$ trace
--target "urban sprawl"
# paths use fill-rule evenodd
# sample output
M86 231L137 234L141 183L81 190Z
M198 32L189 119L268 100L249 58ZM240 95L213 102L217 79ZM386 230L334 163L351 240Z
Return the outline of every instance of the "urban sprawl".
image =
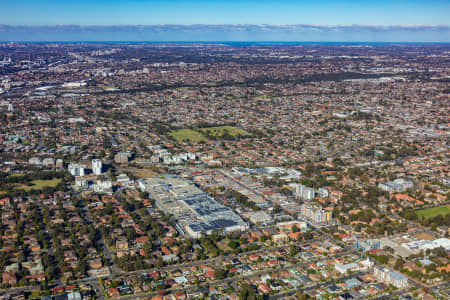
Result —
M0 271L1 279L0 299L80 300L85 299L351 299L450 299L450 229L449 176L450 46L446 44L236 44L4 43L0 45Z

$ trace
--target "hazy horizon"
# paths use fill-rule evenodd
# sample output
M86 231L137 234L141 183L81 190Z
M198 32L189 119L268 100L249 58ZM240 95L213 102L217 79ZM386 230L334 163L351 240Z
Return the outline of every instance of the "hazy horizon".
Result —
M23 42L178 42L310 42L432 42L445 43L450 42L450 27L446 25L431 26L425 25L394 25L390 26L368 25L320 25L300 24L282 25L254 24L244 24L234 25L230 24L218 25L197 24L191 25L183 25L170 24L166 25L53 25L49 26L7 25L0 25L0 41L6 42L10 41Z
M296 41L327 42L450 42L450 25L448 15L450 8L450 0L368 0L364 1L348 0L335 1L331 0L310 1L302 0L282 0L278 1L262 0L192 0L188 1L182 0L85 0L71 1L49 0L15 0L2 3L0 16L0 37L1 41L132 41L136 42L169 41L175 42L210 41Z

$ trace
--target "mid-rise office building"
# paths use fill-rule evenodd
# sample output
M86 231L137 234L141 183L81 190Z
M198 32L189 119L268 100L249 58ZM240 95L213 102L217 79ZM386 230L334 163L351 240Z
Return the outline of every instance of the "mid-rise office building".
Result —
M41 165L42 163L41 159L38 157L31 157L29 160L29 164L34 165Z
M400 289L405 288L409 286L407 277L397 272L389 270L389 269L381 267L376 267L374 270L374 274L377 279L385 283L390 284Z
M68 166L68 170L71 175L74 176L85 176L85 171L84 167L78 164L69 164Z
M405 191L409 189L413 189L414 188L414 184L412 181L403 179L404 178L400 178L393 181L379 183L377 187L384 191L391 193L401 192Z
M102 161L99 159L93 159L92 162L92 170L95 175L101 175L102 173Z
M314 205L307 204L303 204L301 207L301 215L316 224L322 224L329 223L332 219L332 212L327 210L324 210L322 207Z
M114 157L114 161L117 163L128 163L129 160L131 156L131 153L129 152L118 152Z
M301 184L297 184L295 187L295 195L296 197L301 198L305 200L310 200L314 199L315 195L315 193L314 189Z
M55 164L55 159L51 158L44 158L42 162L42 164L49 167L53 167Z

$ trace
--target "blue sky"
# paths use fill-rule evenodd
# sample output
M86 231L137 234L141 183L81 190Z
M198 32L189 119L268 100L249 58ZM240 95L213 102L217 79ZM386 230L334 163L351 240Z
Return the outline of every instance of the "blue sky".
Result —
M339 1L321 0L216 0L195 0L188 1L178 0L5 0L0 0L0 41L309 41L426 42L450 42L450 0L343 0Z
M1 5L0 16L0 23L11 25L58 25L62 24L93 25L125 25L182 24L316 24L349 25L353 24L378 25L402 25L407 24L448 25L450 21L450 0L430 0L426 1L408 0L352 0L330 1L311 0L307 1L299 0L221 0L217 1L195 0L188 1L178 0L75 0L0 0Z

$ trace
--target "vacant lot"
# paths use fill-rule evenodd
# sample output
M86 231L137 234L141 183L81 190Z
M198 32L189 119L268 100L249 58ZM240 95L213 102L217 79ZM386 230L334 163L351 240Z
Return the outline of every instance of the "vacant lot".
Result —
M419 217L432 218L438 215L440 215L444 216L448 214L450 214L450 205L445 205L447 206L442 206L431 208L426 209L417 211L416 213Z
M149 168L145 168L143 169L134 169L134 173L136 174L136 177L143 178L148 178L155 177L159 175L160 174L156 172L156 170Z
M432 235L428 233L422 232L423 233L416 234L414 237L420 240L435 240L436 238Z
M205 137L199 132L189 129L179 129L181 130L176 130L169 132L169 136L173 137L175 139L179 142L184 141L189 141L196 142L207 141L207 138Z
M15 186L15 189L22 189L26 191L44 189L42 188L49 187L55 187L63 180L58 178L53 178L55 179L45 180L35 180L31 181L29 185L21 184Z

